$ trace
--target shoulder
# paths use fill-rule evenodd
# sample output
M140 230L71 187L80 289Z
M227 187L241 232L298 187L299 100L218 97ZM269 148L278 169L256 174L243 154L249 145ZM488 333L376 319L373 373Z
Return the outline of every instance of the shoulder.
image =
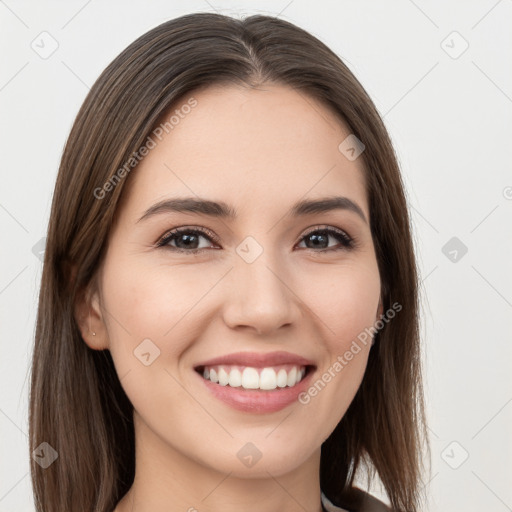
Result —
M392 512L392 509L387 505L370 494L356 487L355 487L350 490L350 495L344 498L342 503L333 504L322 492L322 502L324 507L327 512Z

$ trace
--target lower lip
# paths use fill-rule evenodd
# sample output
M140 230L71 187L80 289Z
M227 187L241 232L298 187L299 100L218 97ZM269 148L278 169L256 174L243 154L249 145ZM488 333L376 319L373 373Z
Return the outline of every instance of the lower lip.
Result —
M298 400L298 395L307 389L310 380L313 373L313 368L310 368L308 372L299 383L292 387L277 388L274 390L249 390L239 387L223 386L205 379L198 373L194 371L211 393L217 398L234 408L243 412L260 413L269 413L281 410Z

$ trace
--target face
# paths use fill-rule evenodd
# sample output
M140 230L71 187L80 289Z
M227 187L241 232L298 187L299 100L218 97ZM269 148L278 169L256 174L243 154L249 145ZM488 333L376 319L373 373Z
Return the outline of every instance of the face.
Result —
M192 95L198 103L159 139L129 177L99 276L99 285L93 298L89 325L97 336L84 331L84 339L94 349L110 349L122 385L134 408L137 442L154 448L155 457L171 456L186 463L246 477L278 476L313 461L319 463L320 447L346 412L363 378L371 345L353 341L377 320L380 294L380 279L371 233L362 159L349 160L337 147L351 132L330 111L316 101L284 86L266 85L256 89L236 87L210 87ZM336 208L293 210L296 203L346 197ZM211 202L193 211L164 202L184 198ZM234 216L221 214L221 206Z

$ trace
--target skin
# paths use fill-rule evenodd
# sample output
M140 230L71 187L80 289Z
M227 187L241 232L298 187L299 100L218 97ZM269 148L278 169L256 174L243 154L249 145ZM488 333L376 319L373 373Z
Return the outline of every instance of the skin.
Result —
M343 417L363 378L371 345L367 344L307 405L296 402L282 410L265 414L239 412L209 394L192 368L201 361L239 351L271 352L281 349L312 359L317 367L313 382L348 350L355 337L379 318L380 278L369 224L352 211L338 210L295 218L285 215L295 201L335 195L346 196L359 205L369 220L362 158L350 162L337 148L351 131L324 106L286 86L266 84L257 89L234 86L210 87L193 94L199 104L148 154L128 178L97 284L76 310L84 340L94 350L110 349L122 386L133 405L136 440L136 474L133 486L118 504L114 512L207 511L320 511L320 446ZM148 208L164 198L190 196L225 202L238 211L235 221L187 213L165 213L137 222ZM158 249L155 244L174 227L206 227L219 237L220 243L201 236L198 241L203 251L197 255L172 251L184 237ZM336 227L359 241L356 249L346 250L332 234L318 249L305 234L326 226ZM146 337L159 347L160 355L147 367L132 353ZM252 236L264 250L250 265L235 250L247 236ZM246 468L236 454L249 441L263 454L255 465ZM327 247L341 247L338 251L322 252Z

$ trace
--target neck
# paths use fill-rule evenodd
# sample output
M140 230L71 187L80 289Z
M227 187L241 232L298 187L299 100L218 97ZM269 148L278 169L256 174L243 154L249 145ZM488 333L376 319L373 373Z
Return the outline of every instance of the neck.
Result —
M171 446L154 433L134 411L136 447L136 467L134 481L131 488L118 504L113 512L238 512L242 510L246 512L295 512L299 510L322 512L319 476L320 449L298 467L284 473L277 468L264 467L260 460L258 471L249 476L238 476L236 467L231 471L223 472L188 457L175 447Z

